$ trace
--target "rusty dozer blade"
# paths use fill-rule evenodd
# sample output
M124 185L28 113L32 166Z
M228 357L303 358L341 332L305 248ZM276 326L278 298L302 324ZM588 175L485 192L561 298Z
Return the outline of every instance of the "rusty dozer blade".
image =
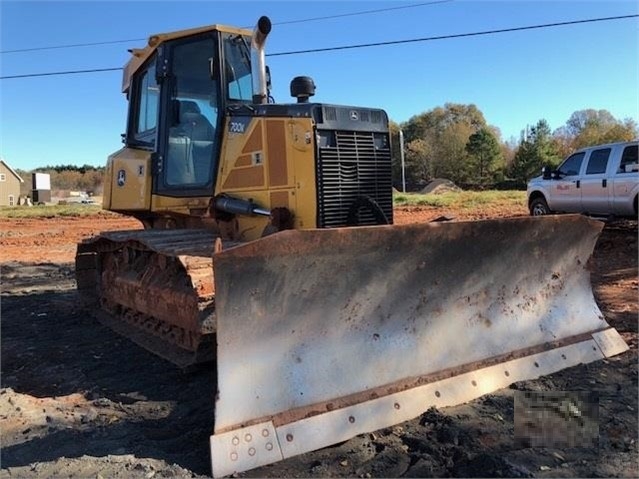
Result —
M211 439L212 472L216 478L267 464L413 418L433 406L440 407L462 403L520 380L529 379L626 351L624 340L605 321L594 300L587 265L603 224L578 215L462 222L282 232L214 255L217 302L217 357L219 398L216 404L215 432Z

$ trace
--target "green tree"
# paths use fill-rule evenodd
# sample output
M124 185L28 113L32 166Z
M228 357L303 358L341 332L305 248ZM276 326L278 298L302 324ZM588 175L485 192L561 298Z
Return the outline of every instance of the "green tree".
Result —
M492 131L489 128L483 127L470 136L466 146L466 150L469 155L469 169L472 175L472 182L482 187L486 186L494 181L498 164L503 158L499 142Z
M416 185L422 185L433 178L432 166L433 168L432 159L433 157L430 144L419 138L409 142L405 146L405 156L406 178L407 184Z
M433 178L440 177L449 179L455 182L469 182L472 175L466 145L471 135L482 128L487 127L486 121L481 111L473 104L466 105L462 104L447 103L442 107L438 107L414 116L401 126L404 132L406 145L410 145L407 151L407 174L419 183L424 183Z
M516 152L519 146L519 141L514 137L512 137L508 140L500 143L502 154L503 161L502 164L502 169L505 171L510 171L512 168L512 166Z
M567 158L574 149L573 144L574 137L571 135L566 126L562 126L553 132L552 141L555 149L557 153L560 158Z
M458 122L446 126L437 137L437 142L434 146L435 154L433 160L432 173L434 178L446 178L456 183L469 183L471 175L466 147L469 137L476 131L473 125L465 122Z
M565 127L563 127L556 132L556 136L569 139L570 151L589 146L620 141L628 141L637 137L638 131L636 122L632 119L618 120L608 110L603 110L586 109L574 112L567 121Z
M391 148L392 181L393 185L396 187L401 184L401 161L400 140L399 135L400 127L395 121L389 121L389 125Z
M513 178L524 184L531 178L540 173L541 168L546 165L556 166L559 162L561 158L557 151L555 142L553 140L550 127L546 120L542 119L529 129L528 133L521 139L520 144L512 163L510 173Z

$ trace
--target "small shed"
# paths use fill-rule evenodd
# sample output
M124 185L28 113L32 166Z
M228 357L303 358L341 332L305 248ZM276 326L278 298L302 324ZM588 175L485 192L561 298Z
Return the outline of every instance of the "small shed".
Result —
M0 206L17 206L20 193L20 185L25 182L17 173L14 169L9 166L1 157L0 159Z

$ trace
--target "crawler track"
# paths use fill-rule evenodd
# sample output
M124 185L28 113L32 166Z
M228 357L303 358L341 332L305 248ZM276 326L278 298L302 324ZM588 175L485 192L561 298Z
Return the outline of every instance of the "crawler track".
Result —
M153 352L183 367L214 359L213 336L216 330L215 303L212 258L215 247L221 248L222 242L212 230L136 230L128 231L108 232L79 244L76 257L76 273L78 289L85 304L99 309L101 320L120 333Z

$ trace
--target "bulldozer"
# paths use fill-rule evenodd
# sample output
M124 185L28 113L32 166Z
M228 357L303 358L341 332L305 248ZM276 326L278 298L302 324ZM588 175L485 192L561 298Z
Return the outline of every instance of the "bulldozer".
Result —
M311 77L295 77L289 84L293 102L278 105L270 96L270 74L265 62L265 45L272 23L262 16L253 30L217 25L149 36L146 47L133 50L124 70L122 88L129 105L124 147L108 157L103 208L138 218L144 229L104 232L77 245L76 280L82 300L110 327L180 367L214 364L217 381L214 428L210 441L212 475L217 478L268 464L416 417L429 408L459 404L513 383L618 354L628 349L618 332L607 324L594 299L587 266L603 223L580 216L514 217L509 219L393 225L392 159L388 117L384 110L310 102L316 88Z

